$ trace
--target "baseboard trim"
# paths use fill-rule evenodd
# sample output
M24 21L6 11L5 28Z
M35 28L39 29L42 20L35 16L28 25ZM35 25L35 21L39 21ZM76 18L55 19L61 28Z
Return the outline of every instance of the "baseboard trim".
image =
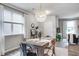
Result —
M20 48L21 47L16 47L11 49L5 50L5 53L7 53L15 50Z

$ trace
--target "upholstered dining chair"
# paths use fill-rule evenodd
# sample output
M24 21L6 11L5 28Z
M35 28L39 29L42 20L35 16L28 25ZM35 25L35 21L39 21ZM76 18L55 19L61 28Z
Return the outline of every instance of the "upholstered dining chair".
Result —
M56 55L55 51L56 39L52 39L50 43L49 42L50 45L44 48L49 50L44 54L47 55L48 55L49 51L52 50L52 55L50 56Z

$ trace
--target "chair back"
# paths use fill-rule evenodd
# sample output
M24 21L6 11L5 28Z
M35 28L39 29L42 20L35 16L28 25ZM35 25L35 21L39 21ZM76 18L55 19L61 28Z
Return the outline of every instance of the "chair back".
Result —
M33 52L33 50L31 46L32 45L29 45L25 43L21 43L20 46L22 54L20 55L27 56L37 56L37 54Z
M56 39L52 39L51 42L51 43L54 47L56 43Z
M55 49L56 39L53 39L52 41L51 39L52 49L53 47L52 52L53 52L52 55L54 54L55 56Z
M25 43L21 43L20 46L21 51L21 55L26 56L27 54L26 44Z

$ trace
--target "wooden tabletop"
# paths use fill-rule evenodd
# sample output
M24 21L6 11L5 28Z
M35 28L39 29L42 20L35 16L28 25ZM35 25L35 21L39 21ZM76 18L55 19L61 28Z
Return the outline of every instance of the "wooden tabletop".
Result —
M38 38L34 39L27 39L25 43L28 44L34 45L37 46L41 46L41 47L46 45L49 44L50 40L47 40L43 39L39 40Z

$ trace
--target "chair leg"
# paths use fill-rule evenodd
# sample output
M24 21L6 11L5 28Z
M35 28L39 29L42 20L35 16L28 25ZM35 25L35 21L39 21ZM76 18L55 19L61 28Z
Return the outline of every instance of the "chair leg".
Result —
M48 48L47 55L49 51L49 50Z
M55 47L53 47L52 52L52 56L56 56L55 51Z

